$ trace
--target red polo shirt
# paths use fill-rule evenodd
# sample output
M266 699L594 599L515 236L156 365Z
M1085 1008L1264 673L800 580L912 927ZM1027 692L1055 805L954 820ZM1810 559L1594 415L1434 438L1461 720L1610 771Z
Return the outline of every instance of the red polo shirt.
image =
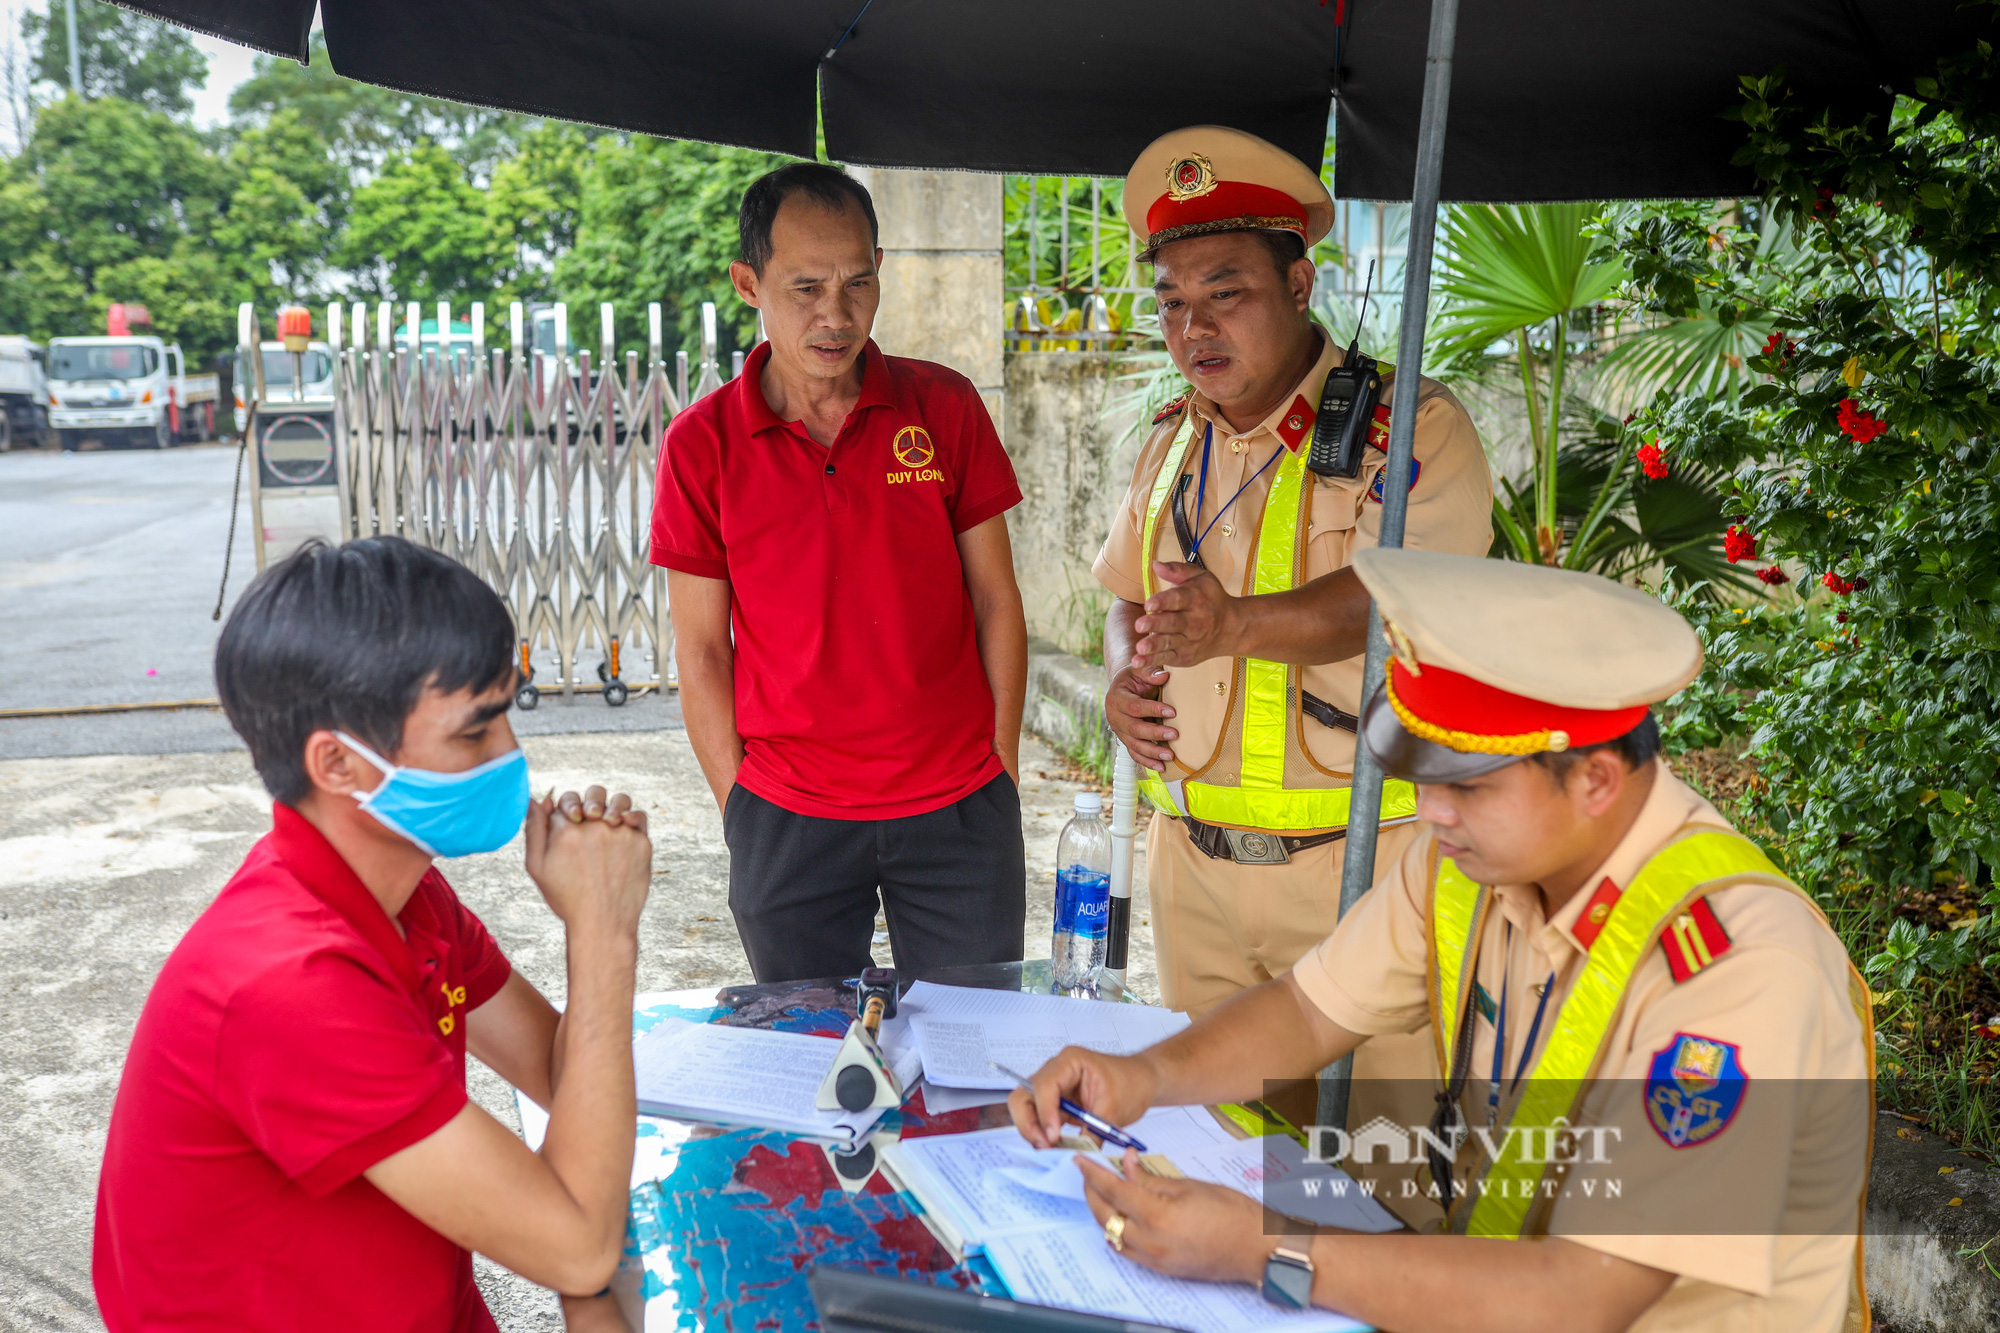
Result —
M771 411L759 383L771 346L759 344L737 377L675 418L660 457L652 533L653 563L731 584L733 598L735 722L747 752L737 780L747 789L795 814L878 820L921 814L953 804L1004 771L994 749L994 703L979 656L972 608L955 537L1019 503L1021 492L984 404L966 377L933 363L884 355L871 340L863 352L861 396L830 449Z
M511 970L488 933L433 868L399 915L405 939L340 856L302 815L278 804L273 827L168 958L140 1015L113 1110L98 1198L92 1275L101 1313L110 1330L492 1330L495 1326L474 1283L470 1254L403 1210L361 1176L364 1169L441 1128L465 1105L465 1016L501 989Z

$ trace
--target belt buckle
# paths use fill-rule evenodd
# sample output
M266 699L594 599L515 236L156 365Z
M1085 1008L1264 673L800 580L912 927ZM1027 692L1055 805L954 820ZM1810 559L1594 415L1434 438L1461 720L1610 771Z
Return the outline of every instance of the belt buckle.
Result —
M1228 843L1232 860L1240 864L1288 864L1289 858L1282 837L1273 833L1225 828L1221 830Z

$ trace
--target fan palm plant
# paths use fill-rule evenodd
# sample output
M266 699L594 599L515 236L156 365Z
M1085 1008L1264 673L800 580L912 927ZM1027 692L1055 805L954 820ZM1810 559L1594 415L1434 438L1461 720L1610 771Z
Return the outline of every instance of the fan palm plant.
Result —
M1702 293L1692 313L1620 331L1602 364L1607 388L1634 405L1664 391L1736 401L1757 379L1746 363L1761 351L1776 325L1765 310L1741 307L1737 302ZM1775 275L1801 246L1796 230L1772 211L1760 208L1756 233L1742 260L1748 268L1768 275L1758 285L1768 288L1777 284ZM1741 205L1729 204L1717 222L1743 210Z
M1534 464L1531 542L1521 558L1558 563L1561 531L1557 516L1557 479L1566 374L1573 356L1591 347L1587 329L1579 346L1574 325L1612 294L1628 276L1621 263L1592 261L1593 240L1585 233L1594 209L1588 203L1508 206L1474 205L1454 209L1447 219L1438 289L1445 304L1438 321L1439 355L1446 361L1510 355L1518 370Z
M1570 382L1575 363L1600 359L1596 312L1628 278L1622 262L1599 257L1591 225L1599 210L1590 204L1455 207L1447 217L1438 261L1441 307L1435 319L1435 350L1425 360L1482 376L1517 374L1533 461L1525 477L1504 480L1493 511L1502 556L1626 578L1658 565L1686 583L1744 587L1747 581L1723 557L1720 538L1727 525L1717 478L1681 463L1671 476L1641 477L1621 423L1576 396Z

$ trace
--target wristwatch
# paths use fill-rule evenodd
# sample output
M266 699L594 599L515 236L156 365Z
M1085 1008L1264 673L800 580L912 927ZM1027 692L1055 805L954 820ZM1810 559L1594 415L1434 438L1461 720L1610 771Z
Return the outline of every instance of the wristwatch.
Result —
M1309 1308L1314 1268L1308 1253L1279 1247L1267 1258L1261 1288L1264 1299L1284 1309L1301 1310Z

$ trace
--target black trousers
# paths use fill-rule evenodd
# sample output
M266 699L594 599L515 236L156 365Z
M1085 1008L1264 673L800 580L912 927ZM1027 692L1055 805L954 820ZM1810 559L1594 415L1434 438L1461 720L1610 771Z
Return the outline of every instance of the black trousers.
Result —
M896 966L906 969L1021 960L1024 954L1025 860L1018 790L1005 773L953 804L925 814L884 820L842 820L795 814L737 785L726 800L723 823L731 858L729 904L758 983L854 975L872 963L870 950L879 892Z

